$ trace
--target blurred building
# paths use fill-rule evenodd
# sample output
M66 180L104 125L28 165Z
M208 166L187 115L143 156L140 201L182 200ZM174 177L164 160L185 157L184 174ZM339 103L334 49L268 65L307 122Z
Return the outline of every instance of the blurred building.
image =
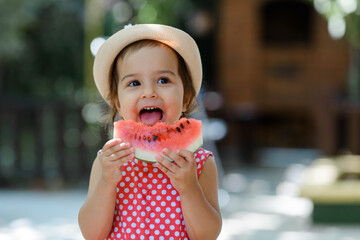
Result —
M310 1L282 0L221 0L219 4L219 19L217 37L217 62L218 66L217 83L224 97L226 106L223 113L229 121L230 129L226 144L235 147L242 146L244 157L249 159L253 158L253 150L257 147L277 147L318 148L326 154L333 154L345 148L358 153L357 124L357 113L352 112L351 106L345 107L342 98L346 95L349 58L348 46L344 40L334 40L329 36L326 20L316 12Z

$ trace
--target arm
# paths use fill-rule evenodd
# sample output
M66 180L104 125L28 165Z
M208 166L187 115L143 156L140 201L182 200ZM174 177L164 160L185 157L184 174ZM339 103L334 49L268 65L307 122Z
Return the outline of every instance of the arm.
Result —
M80 228L85 239L90 240L94 240L105 239L109 233L111 229L113 221L114 212L116 197L116 187L122 176L121 169L122 165L133 157L133 149L127 144L118 139L114 139L107 142L104 146L102 152L95 160L92 167L90 178L88 194L85 202L79 212L78 220Z
M181 202L182 210L188 235L192 240L203 239L211 240L217 238L221 229L221 216L218 204L217 185L217 173L215 161L213 157L209 155L198 181L196 171L196 163L192 152L182 150L176 153L166 150L165 149L164 154L176 162L176 165L161 156L158 157L159 162L158 166L163 172L169 176L173 185L178 191L181 197Z

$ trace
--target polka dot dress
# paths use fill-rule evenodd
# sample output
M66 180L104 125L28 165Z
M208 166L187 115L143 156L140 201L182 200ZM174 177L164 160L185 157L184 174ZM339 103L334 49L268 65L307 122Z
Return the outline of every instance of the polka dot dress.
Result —
M134 159L123 165L123 176L116 189L117 194L113 226L107 240L123 240L127 239L148 240L189 240L187 235L180 202L180 197L178 193L171 183L168 177L152 163L148 163ZM213 153L201 148L194 153L197 164L197 176L199 177L207 157Z

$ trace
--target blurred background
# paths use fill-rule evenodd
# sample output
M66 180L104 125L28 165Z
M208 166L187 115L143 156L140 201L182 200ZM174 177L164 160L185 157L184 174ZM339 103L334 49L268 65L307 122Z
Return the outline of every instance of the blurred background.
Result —
M93 56L106 38L130 23L159 23L172 25L184 30L194 37L199 46L203 61L204 81L199 101L201 108L193 116L204 120L205 147L215 153L219 171L219 196L223 217L223 230L219 238L223 240L244 239L285 240L290 239L313 240L360 240L360 0L10 0L0 0L0 240L82 239L77 224L77 212L85 199L91 165L98 151L107 139L107 134L99 121L106 107L97 92L92 77Z

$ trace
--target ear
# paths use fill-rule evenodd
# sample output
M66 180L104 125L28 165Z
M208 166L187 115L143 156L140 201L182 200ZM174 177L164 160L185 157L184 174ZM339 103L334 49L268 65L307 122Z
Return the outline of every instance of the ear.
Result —
M113 100L115 108L117 109L118 115L120 115L120 103L118 99L119 98L114 98L114 102Z
M187 104L184 103L183 106L182 112L186 112L187 108Z

